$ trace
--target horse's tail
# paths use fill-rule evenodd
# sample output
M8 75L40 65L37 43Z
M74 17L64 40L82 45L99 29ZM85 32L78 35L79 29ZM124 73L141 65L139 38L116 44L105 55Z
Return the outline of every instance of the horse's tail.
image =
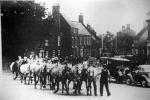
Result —
M13 67L15 63L16 62L12 62L10 65L10 69L13 73Z

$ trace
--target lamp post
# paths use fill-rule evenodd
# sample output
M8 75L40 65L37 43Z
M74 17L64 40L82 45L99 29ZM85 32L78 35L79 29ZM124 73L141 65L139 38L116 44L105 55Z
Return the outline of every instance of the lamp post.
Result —
M102 50L101 51L103 52L101 52L103 56L104 43L104 34L102 34Z

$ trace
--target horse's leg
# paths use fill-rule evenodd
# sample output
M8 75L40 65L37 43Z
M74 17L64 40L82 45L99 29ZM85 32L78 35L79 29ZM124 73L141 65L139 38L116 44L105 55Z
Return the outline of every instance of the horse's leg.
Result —
M38 79L37 78L36 84L39 82L40 78L40 76L38 75L36 75Z
M31 76L31 71L29 74L28 86L30 84Z
M40 89L42 89L43 83L43 81L42 76L39 76L40 82Z
M55 87L57 83L56 80L56 78L53 78L53 90L55 90Z
M90 88L89 86L90 91L90 95L92 95L92 84L91 86L92 83L90 81Z
M74 82L74 89L75 89L74 93L76 96L77 92L77 82Z
M26 80L27 74L24 74L24 84L26 84Z
M68 82L66 85L68 85L67 87L68 95L69 93L69 86L71 81L69 79Z
M94 93L95 96L97 96L97 89L96 80L93 80Z
M48 72L47 77L49 86L50 84L50 76Z
M36 74L34 72L34 86L36 90L36 83L37 85L36 78Z
M59 89L59 81L60 80L56 79L57 89L53 92L56 93L57 93Z
M31 71L31 78L30 76L31 83L32 85L33 77L33 73Z
M87 80L83 81L85 82L87 93L88 96L89 94L88 93L88 89Z
M16 70L16 74L15 81L17 79L18 73Z
M23 77L22 73L20 77L21 83L23 82Z
M91 90L91 80L89 78L88 83L88 90L90 93L90 95L92 95Z
M44 78L44 82L43 86L44 84L43 88L46 88L46 84L47 80L46 82L47 76L45 73Z
M13 79L16 80L17 76L17 71L13 72Z
M82 82L81 80L79 81L77 87L78 85L77 89L78 87L78 94L81 94L81 90Z
M67 84L67 79L65 82L66 93L69 94Z
M55 81L54 77L51 76L50 81L51 79L51 89L54 90L55 90L55 84L54 79Z
M62 95L64 92L64 81L62 81Z
M14 71L12 71L13 79L14 81L15 76L14 75Z
M50 74L49 77L49 81L51 91L53 88L53 78Z
M73 89L75 89L75 82L73 80Z
M13 72L13 80L15 80L16 74L17 73L13 71L12 74Z
M53 77L49 76L50 80L49 78L50 89L52 89L52 78Z

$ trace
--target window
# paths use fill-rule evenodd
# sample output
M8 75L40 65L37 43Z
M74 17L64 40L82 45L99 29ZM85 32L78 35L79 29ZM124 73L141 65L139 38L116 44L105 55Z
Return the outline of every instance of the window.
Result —
M78 33L78 29L77 28L73 28L73 33L76 34Z
M60 46L60 36L58 36L58 46Z
M87 45L89 45L89 35L87 38Z
M72 37L72 49L74 46L74 37Z
M77 47L77 37L75 37L75 47Z
M88 36L86 36L86 45L88 45Z
M91 37L89 35L89 45L91 45Z
M84 45L86 45L86 35L84 38Z
M82 45L82 37L80 35L80 45Z
M45 46L48 46L48 40L45 40Z

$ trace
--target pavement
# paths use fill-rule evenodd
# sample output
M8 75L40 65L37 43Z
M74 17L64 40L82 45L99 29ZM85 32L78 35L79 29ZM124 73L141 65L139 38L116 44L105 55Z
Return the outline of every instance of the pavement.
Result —
M97 89L98 96L94 96L94 94L91 95L93 96L86 96L86 93L85 84L83 84L82 89L82 94L77 96L73 95L72 84L70 87L70 95L62 95L60 89L58 93L54 94L52 90L49 89L49 86L45 87L47 88L43 90L42 91L38 85L36 90L33 85L34 84L29 85L26 85L22 83L21 84L19 79L15 80L12 79L12 73L11 75L10 71L4 71L3 71L1 76L0 74L0 100L60 100L58 99L65 100L92 100L90 99L95 100L150 100L150 88L144 88L140 86L131 86L124 84L122 84L110 83L110 90L112 95L108 97L104 88L104 96L100 96L99 91L99 82L97 82L98 90Z

